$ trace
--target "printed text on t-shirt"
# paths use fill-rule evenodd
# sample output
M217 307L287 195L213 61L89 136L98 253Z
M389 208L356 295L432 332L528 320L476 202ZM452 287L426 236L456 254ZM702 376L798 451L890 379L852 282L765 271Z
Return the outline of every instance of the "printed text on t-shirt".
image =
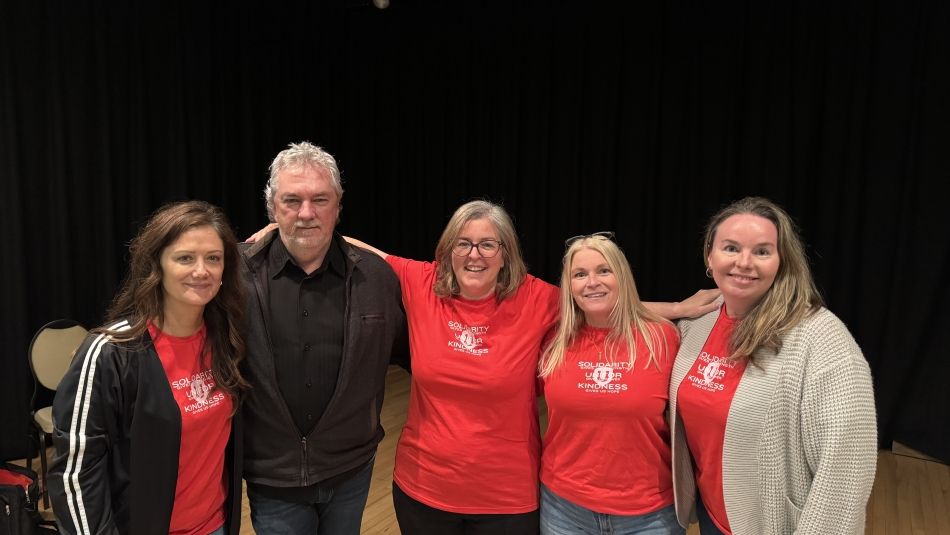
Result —
M452 336L454 338L448 341L448 346L455 351L475 356L483 356L488 353L488 348L482 347L485 337L489 330L489 326L485 325L481 326L471 326L455 321L449 321L447 325L453 331Z
M724 390L723 380L727 373L732 371L736 365L736 361L723 357L712 355L705 351L702 351L696 361L697 366L694 373L691 373L687 378L693 386L702 390L713 392Z

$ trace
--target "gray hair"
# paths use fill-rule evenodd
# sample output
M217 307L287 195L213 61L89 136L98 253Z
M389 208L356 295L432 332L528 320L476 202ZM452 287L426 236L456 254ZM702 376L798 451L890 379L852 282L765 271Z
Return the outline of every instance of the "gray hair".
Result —
M499 272L496 284L496 298L500 301L517 291L527 275L527 268L521 254L518 238L511 218L502 206L486 200L475 200L464 204L457 209L447 224L436 246L435 258L438 263L436 270L436 280L432 288L438 297L445 298L461 294L452 266L452 248L467 223L474 220L483 219L490 221L499 237L504 263Z
M274 210L274 200L278 187L278 175L287 168L302 168L307 167L320 168L329 172L332 185L338 196L338 201L342 201L343 191L341 175L335 158L322 148L305 141L297 143L290 143L286 149L277 154L269 167L270 174L269 179L264 189L264 197L269 221L275 221Z

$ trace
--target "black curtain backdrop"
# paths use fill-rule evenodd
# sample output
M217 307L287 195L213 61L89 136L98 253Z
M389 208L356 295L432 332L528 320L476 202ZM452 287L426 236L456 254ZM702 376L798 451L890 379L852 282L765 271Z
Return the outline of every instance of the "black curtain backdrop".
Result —
M327 148L340 160L346 190L340 230L400 255L428 259L450 213L462 202L483 196L503 203L513 214L533 273L555 284L565 237L612 229L631 262L644 300L675 300L712 284L703 274L700 237L705 220L723 203L750 194L769 196L789 209L803 229L817 280L832 310L846 322L865 352L874 374L882 446L896 439L945 461L950 459L950 401L945 360L950 339L950 230L940 184L950 176L950 19L946 0L622 3L623 9L586 2L474 3L396 0L383 12L364 2L275 1L244 6L231 2L36 2L0 1L0 175L2 179L2 377L0 381L0 458L24 457L28 450L30 375L26 353L34 331L51 319L66 317L96 326L125 272L127 243L151 211L167 201L198 197L223 206L242 237L266 222L261 194L269 160L290 141L309 140Z

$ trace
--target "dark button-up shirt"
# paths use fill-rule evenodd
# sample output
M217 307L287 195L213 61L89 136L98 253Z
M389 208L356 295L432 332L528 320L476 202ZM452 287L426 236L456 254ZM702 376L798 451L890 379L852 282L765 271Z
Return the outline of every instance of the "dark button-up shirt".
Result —
M336 240L332 241L322 265L308 276L295 262L279 237L270 248L267 258L272 341L278 385L301 436L306 437L323 414L335 390L343 353L345 304L345 263L342 250Z

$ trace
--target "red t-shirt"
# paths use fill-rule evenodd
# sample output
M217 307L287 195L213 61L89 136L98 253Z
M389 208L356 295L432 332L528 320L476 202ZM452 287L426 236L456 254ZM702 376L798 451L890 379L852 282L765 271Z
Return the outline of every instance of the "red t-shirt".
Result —
M210 352L200 359L198 355L205 341L206 331L204 326L192 336L181 338L162 333L150 324L149 329L155 348L169 381L172 392L181 412L181 436L176 491L169 529L170 535L205 535L224 525L225 513L223 508L227 493L224 474L225 450L230 434L232 400L223 392L214 390L216 384L212 374Z
M400 280L408 320L413 373L407 419L398 444L393 479L413 499L440 510L468 514L520 514L538 509L538 478L540 443L536 399L537 366L544 336L558 319L558 288L529 275L515 293L499 303L494 296L474 302L456 297L443 299L436 296L433 289L436 264L388 256L388 260Z
M610 329L584 327L568 351L560 368L545 379L544 389L549 421L543 444L541 481L558 496L595 512L620 515L642 515L673 504L671 465L670 432L665 416L673 358L680 344L676 330L672 325L662 325L662 335L666 340L666 351L657 353L659 367L648 363L649 351L640 334L636 332L637 362L629 369L627 346L618 342L614 357L607 356L604 344Z
M687 443L693 458L697 486L703 503L712 520L723 533L731 534L724 501L722 481L722 461L724 436L729 409L747 364L747 360L729 360L728 342L737 320L728 317L723 304L718 319L693 367L683 380L677 393L678 413L683 422Z

